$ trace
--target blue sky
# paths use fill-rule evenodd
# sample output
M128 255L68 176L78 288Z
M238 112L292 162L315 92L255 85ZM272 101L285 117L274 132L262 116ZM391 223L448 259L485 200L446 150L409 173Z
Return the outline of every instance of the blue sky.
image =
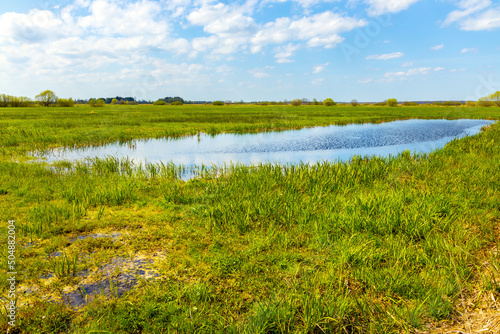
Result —
M160 0L19 0L0 3L0 93L33 98L44 89L52 89L58 96L76 98L128 96L149 100L167 96L179 96L191 100L278 100L304 98L321 100L328 97L338 101L382 101L392 97L400 100L474 100L500 89L500 2L491 0L351 0L343 1L297 0L293 1L275 0L222 1Z

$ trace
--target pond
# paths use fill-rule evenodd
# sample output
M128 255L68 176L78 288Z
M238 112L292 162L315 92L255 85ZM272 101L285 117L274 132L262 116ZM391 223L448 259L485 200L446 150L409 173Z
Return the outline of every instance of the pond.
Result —
M494 123L494 121L465 119L457 120L446 120L442 119L428 120L412 119L375 124L370 123L308 128L297 130L244 134L227 134L209 135L205 134L177 139L158 139L136 140L128 144L116 143L103 146L74 149L57 149L44 156L48 162L99 157L104 158L108 156L120 157L128 157L135 162L149 163L170 162L184 166L238 163L248 165L268 162L281 164L314 163L321 161L347 161L355 155L362 156L378 156L385 157L398 154L405 150L427 153L442 147L447 143L456 138L477 134L483 126Z

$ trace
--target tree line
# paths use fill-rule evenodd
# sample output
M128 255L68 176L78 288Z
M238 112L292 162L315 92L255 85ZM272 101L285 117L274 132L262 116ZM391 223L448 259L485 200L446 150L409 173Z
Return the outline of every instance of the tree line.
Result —
M155 102L149 101L137 101L132 97L123 97L117 96L113 98L93 98L86 100L78 100L59 98L52 90L45 90L36 96L34 101L26 97L18 97L4 94L0 94L0 107L28 107L37 105L46 107L50 106L69 107L73 107L75 103L82 104L87 104L93 107L102 107L106 104L117 105L125 105L148 104L161 105L206 104L210 103L217 106L233 104L231 101L186 101L180 97L167 97L159 99ZM282 102L268 101L252 102L253 104L264 105L290 105L294 106L307 105L317 105L334 106L338 103L329 97L321 101L304 99L294 99L290 101L285 100ZM471 101L466 101L465 106L471 107L475 106L484 107L500 106L500 91L498 91L481 98L477 102ZM377 106L384 106L395 107L399 105L406 106L418 106L419 104L415 102L404 102L400 103L393 97L382 102L369 104ZM440 102L436 101L431 103L427 103L424 105L447 106L456 106L465 105L457 101L448 101ZM361 104L354 98L350 103L354 107ZM242 101L235 104L243 104L246 103Z

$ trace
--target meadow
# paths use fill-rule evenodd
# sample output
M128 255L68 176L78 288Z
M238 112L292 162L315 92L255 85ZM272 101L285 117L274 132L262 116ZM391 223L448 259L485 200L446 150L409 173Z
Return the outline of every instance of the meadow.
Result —
M109 157L86 163L59 162L50 166L42 162L34 162L28 152L129 141L140 138L175 137L203 133L269 131L335 124L378 122L414 118L451 118L500 119L500 108L459 107L297 106L230 105L226 106L185 105L181 106L121 106L57 108L0 108L0 234L7 241L7 221L16 220L18 312L15 328L9 328L4 310L0 328L15 333L392 333L424 331L454 322L478 310L497 310L495 301L500 297L500 123L492 124L477 135L450 142L442 149L429 154L404 153L388 159L357 157L348 163L319 163L313 166L230 166L216 173L204 171L200 177L186 181L178 179L179 168L170 164L135 166L128 160ZM77 308L64 300L78 287L91 286L100 283L95 296L79 289L85 304ZM9 288L4 264L0 273L0 292L4 301ZM5 241L2 262L6 264L7 250ZM124 287L124 277L132 287Z

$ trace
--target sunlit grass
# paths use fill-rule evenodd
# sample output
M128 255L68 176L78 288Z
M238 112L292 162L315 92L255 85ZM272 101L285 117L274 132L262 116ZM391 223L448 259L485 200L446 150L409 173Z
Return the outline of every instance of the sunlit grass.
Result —
M76 162L57 162L49 168L41 163L19 163L28 151L59 146L79 146L139 138L227 131L251 131L415 117L432 118L500 118L499 108L423 108L236 106L104 107L91 114L87 106L68 110L32 108L0 111L0 122L7 131L1 138L0 181L0 230L5 236L8 219L17 221L18 289L33 288L30 294L20 294L18 332L192 333L197 332L217 333L397 333L424 327L426 323L450 318L464 295L477 290L500 297L498 251L498 225L500 218L500 125L494 124L475 136L452 141L445 148L429 154L416 155L406 152L394 158L353 158L351 162L292 165L226 166L217 170L199 168L196 178L184 182L180 178L186 167L169 164L136 165L127 158L113 157ZM100 296L79 311L47 299L60 297L67 285L79 284L78 271L100 268L114 258L133 256L138 253L152 255L154 269L160 274L158 280L139 280L140 284L120 298ZM75 236L95 234L109 235L119 231L120 238L79 239ZM8 289L3 269L0 276L2 294ZM60 257L47 256L57 251ZM51 281L42 277L53 274Z

